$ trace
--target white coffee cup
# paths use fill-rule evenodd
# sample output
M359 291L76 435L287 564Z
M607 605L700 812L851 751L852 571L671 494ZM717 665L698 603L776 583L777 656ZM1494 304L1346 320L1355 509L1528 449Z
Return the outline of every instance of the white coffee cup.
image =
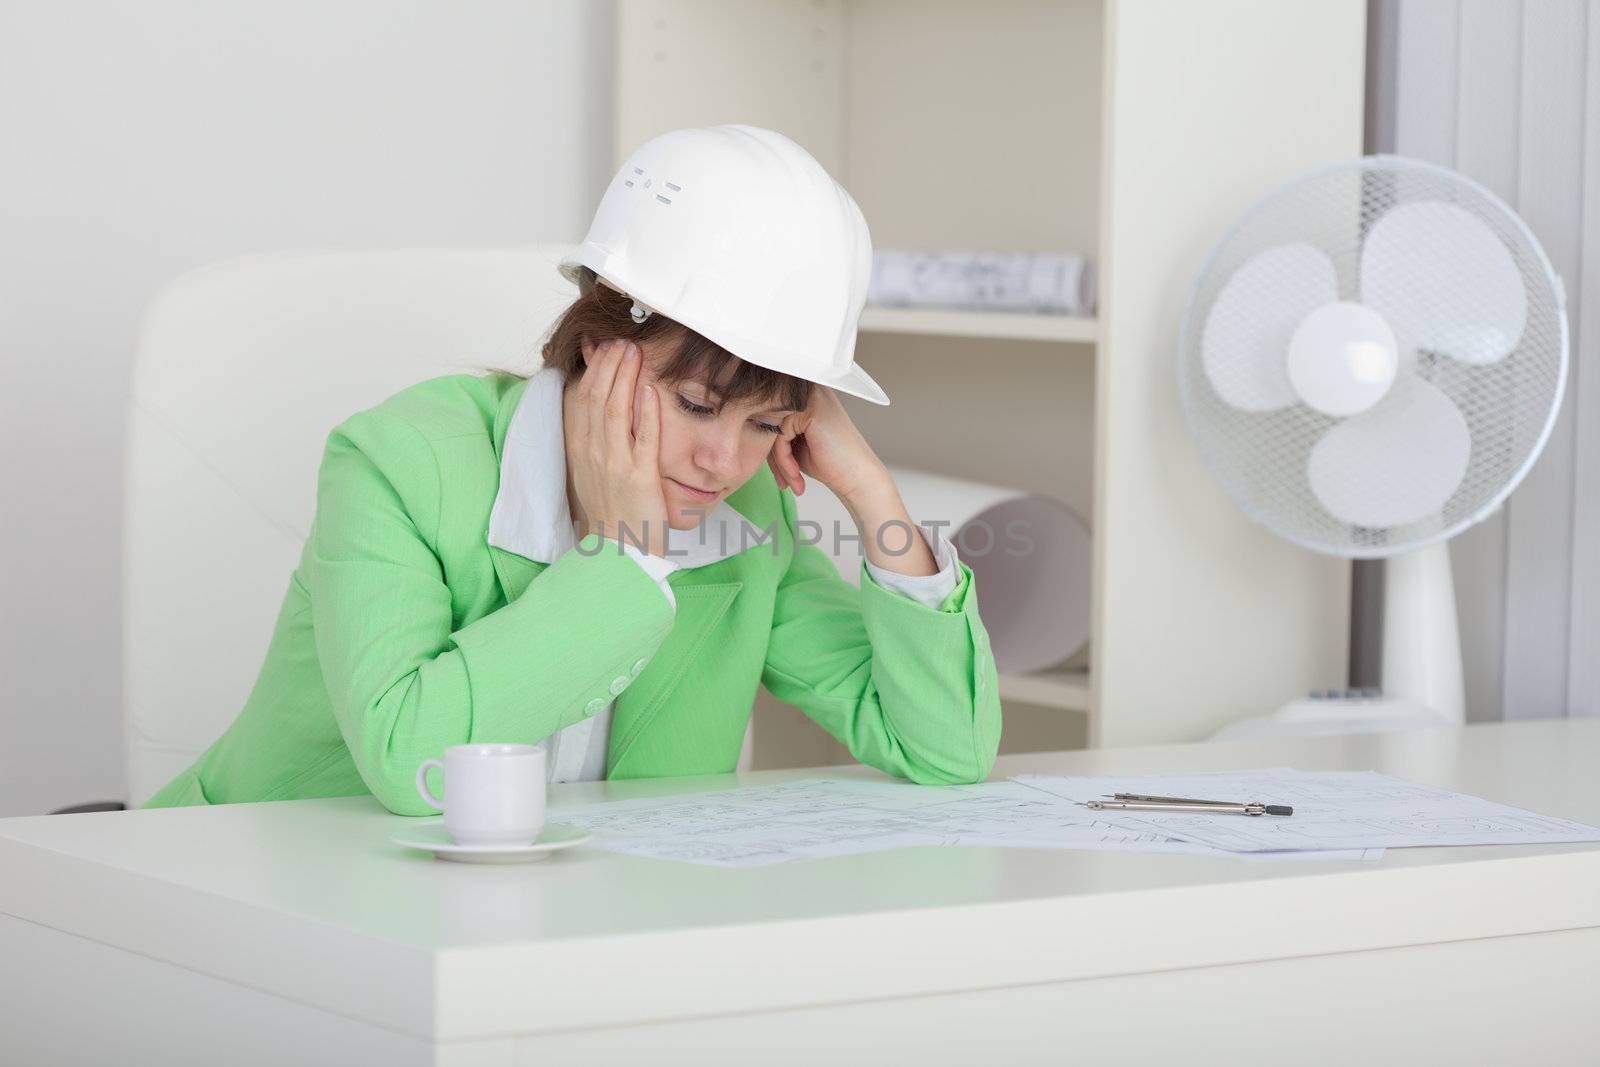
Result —
M419 765L416 780L418 791L429 805L444 812L445 829L456 843L466 845L532 845L544 825L546 813L546 751L530 744L458 744L445 749L444 759L426 759ZM443 773L445 798L443 802L428 789L426 773L435 766Z

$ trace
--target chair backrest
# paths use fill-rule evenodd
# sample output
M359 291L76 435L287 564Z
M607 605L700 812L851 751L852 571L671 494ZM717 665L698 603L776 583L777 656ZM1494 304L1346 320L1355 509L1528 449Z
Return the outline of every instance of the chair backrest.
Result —
M571 245L544 244L509 248L375 251L311 251L256 256L209 265L178 278L156 297L145 321L134 370L126 457L123 556L123 718L131 806L140 804L206 749L238 714L258 673L283 595L313 518L317 469L328 433L338 422L411 384L434 376L500 367L526 372L538 365L543 336L577 292L556 270Z

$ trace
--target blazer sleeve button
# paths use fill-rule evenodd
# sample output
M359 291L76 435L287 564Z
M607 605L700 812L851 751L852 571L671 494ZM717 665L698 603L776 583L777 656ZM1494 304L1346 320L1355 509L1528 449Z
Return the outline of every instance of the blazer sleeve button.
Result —
M588 702L585 708L586 712L591 715L597 714L604 710L607 703L603 698L595 698Z
M631 669L631 673L633 677L637 677L645 668L650 661L646 658L639 658L633 665Z
M613 696L618 695L627 687L631 680L628 676L623 675L619 675L610 683L610 691Z

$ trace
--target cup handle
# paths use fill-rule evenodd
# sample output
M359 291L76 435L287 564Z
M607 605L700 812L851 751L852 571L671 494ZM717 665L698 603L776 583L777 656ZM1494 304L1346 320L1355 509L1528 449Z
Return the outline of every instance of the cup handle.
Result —
M433 795L429 789L426 780L427 771L433 767L437 767L443 775L445 766L440 759L426 759L419 766L416 778L416 786L423 799L432 807L440 811L446 810L444 803Z

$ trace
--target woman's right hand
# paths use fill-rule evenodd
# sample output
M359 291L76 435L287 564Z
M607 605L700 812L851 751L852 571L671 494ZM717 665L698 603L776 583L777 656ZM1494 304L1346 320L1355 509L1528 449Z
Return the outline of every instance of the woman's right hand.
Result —
M581 537L591 533L637 546L652 555L666 556L667 511L659 467L660 407L654 388L637 389L643 359L637 347L619 339L591 346L583 342L590 359L582 378L570 388L576 393L564 408L564 430L568 468L584 522ZM639 407L636 432L634 414L637 390Z

